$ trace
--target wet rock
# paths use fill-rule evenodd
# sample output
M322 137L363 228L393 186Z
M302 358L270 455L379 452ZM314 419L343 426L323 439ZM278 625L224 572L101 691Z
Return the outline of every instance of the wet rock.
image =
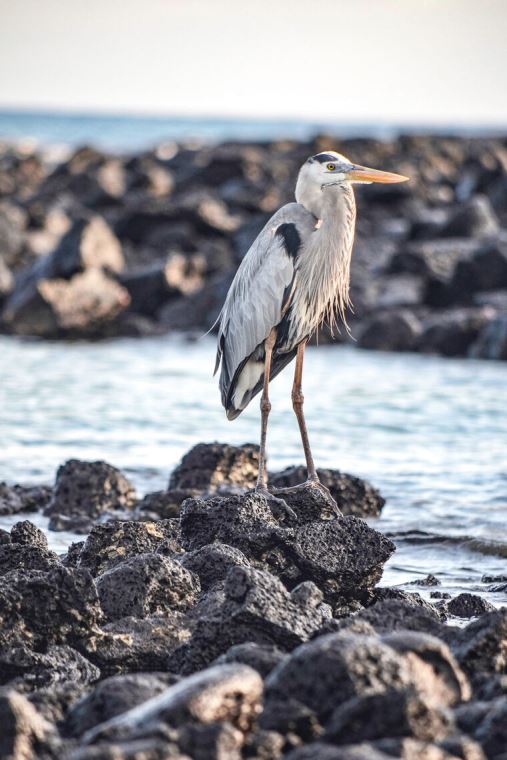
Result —
M333 713L326 726L324 737L326 741L339 744L346 744L381 739L386 737L409 736L424 741L436 741L450 734L453 728L451 714L432 704L430 700L409 690L403 691L390 690L383 693L354 697L338 707Z
M114 521L99 525L95 525L86 540L80 552L78 563L78 567L88 569L94 576L99 575L129 558L141 554L154 552L164 547L164 553L181 551L179 540L179 528L178 521L170 520L162 520L155 522Z
M35 652L19 646L9 649L3 649L0 653L0 681L2 685L8 684L17 691L29 694L34 691L44 689L55 689L68 684L79 685L83 687L97 680L101 672L81 654L69 646L65 645L56 646L51 644L45 652Z
M235 487L245 489L255 486L258 472L259 456L258 446L251 444L245 444L238 447L227 444L216 443L206 444L202 443L195 446L185 455L170 477L169 489L175 489L211 493L224 488Z
M138 618L143 618L152 614L162 614L169 610L186 609L195 603L200 587L198 578L174 560L159 554L151 553L138 555L116 565L98 577L96 583L101 606L108 620L115 620L131 615Z
M94 582L88 572L56 566L45 572L38 570L14 570L0 577L0 648L26 644L37 649L43 648L54 644L69 644L81 649L82 642L91 636L96 630L102 618L102 614Z
M160 694L179 680L176 676L165 673L140 673L114 676L104 679L94 689L73 705L66 718L64 732L65 736L79 737L92 728L143 703Z
M495 213L487 197L480 195L476 195L468 202L459 207L440 231L441 237L470 237L477 238L494 236L499 232L499 223Z
M278 667L270 675L265 682L266 694L265 712L269 715L272 705L287 699L295 700L314 712L322 723L327 721L336 708L351 698L383 693L392 689L403 690L410 684L410 678L405 662L390 647L373 637L355 636L345 633L322 636L299 647Z
M385 633L402 630L417 631L430 634L442 638L445 628L442 624L437 610L427 604L419 604L403 599L387 599L377 602L370 607L358 613L356 619L369 624L378 632Z
M101 270L90 269L75 275L71 280L59 279L39 279L32 288L19 293L14 292L5 304L3 318L8 330L13 334L46 338L73 338L84 337L91 338L102 337L131 302L127 291L111 278L104 274Z
M217 543L206 545L194 551L188 552L182 555L180 561L182 566L199 577L202 589L206 590L218 582L224 580L228 572L231 567L239 566L248 567L249 563L244 554L239 550L227 545L217 542Z
M362 348L374 350L395 351L409 351L416 350L422 331L422 325L417 316L407 311L389 311L375 315L362 326L358 338L358 345Z
M329 491L331 495L336 502L342 514L347 515L351 514L360 517L370 517L379 515L385 503L385 499L380 494L369 482L337 470L327 469L317 469L318 475L321 482ZM270 487L274 489L290 487L303 483L306 478L306 470L303 466L285 468L287 469L270 475ZM289 504L294 508L292 500Z
M100 668L103 676L126 673L136 673L146 671L159 671L166 670L168 656L191 637L191 625L189 620L182 612L170 611L161 616L153 615L143 619L128 617L104 625L101 633L86 642L85 654Z
M247 665L255 670L265 679L271 671L285 659L286 654L274 645L262 644L251 642L246 643L234 645L216 660L216 664L231 663L235 662Z
M423 331L419 341L419 350L426 353L434 353L449 356L466 356L471 347L481 331L495 316L495 312L489 307L472 307L468 308L455 308L431 317L426 320Z
M409 582L414 585L425 587L429 587L438 586L442 584L437 577L432 574L428 574L426 577Z
M57 470L53 497L44 514L51 516L50 525L54 530L57 519L66 518L67 528L72 528L78 532L88 532L97 518L104 513L129 510L135 505L135 489L124 475L116 468L102 461L88 462L77 460L69 460Z
M491 676L495 673L504 673L507 665L507 609L503 608L494 612L488 612L456 633L451 643L452 650L460 665L473 681L483 674Z
M370 527L362 520L353 516L324 521L316 521L294 528L279 528L271 532L277 550L271 558L266 552L266 561L273 560L273 568L290 588L302 581L311 580L322 590L326 599L335 602L345 599L359 599L370 596L372 588L381 578L384 564L395 549L391 541Z
M226 721L243 733L249 731L261 708L261 701L263 690L262 680L256 671L244 665L230 664L214 666L183 680L167 689L158 696L150 700L140 708L135 708L105 722L85 734L84 742L93 744L105 739L125 738L140 731L143 736L149 736L161 722L177 728L189 723L205 725Z
M0 756L5 760L36 760L47 747L47 743L53 733L53 728L36 710L25 697L12 690L8 690L0 694L0 724L2 728L0 735Z
M481 329L475 341L470 347L469 354L472 358L477 358L503 360L507 360L507 316L501 316L492 320Z
M44 486L28 487L19 485L9 486L5 483L0 483L0 515L6 515L15 514L23 512L30 512L42 510L47 504L51 498L52 490L48 487Z
M495 611L495 607L485 599L477 595L469 593L462 593L452 599L447 604L447 609L450 614L458 617L467 618L479 616L487 612L491 612Z
M179 516L181 503L189 494L184 491L178 492L174 491L159 491L146 494L144 498L137 503L136 508L136 512L141 520L146 516L148 516L152 519L164 519L175 518Z

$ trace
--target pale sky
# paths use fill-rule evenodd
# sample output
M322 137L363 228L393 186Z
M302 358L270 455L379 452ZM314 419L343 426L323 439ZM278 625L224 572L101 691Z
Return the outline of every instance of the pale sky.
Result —
M0 107L46 108L156 114L303 118L317 120L507 126L507 0L233 0L0 0Z

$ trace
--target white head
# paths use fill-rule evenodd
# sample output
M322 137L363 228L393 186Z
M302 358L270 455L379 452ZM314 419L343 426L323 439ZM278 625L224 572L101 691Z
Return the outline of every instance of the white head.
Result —
M376 170L352 163L349 159L335 151L325 151L309 158L301 168L298 176L295 193L297 202L303 205L316 216L319 217L325 200L324 194L339 194L344 187L348 187L352 184L369 184L373 182L386 183L405 182L408 178L401 175Z

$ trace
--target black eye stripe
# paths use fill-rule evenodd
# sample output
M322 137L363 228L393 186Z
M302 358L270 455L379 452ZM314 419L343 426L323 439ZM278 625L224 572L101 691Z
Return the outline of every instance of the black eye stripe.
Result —
M312 157L312 160L321 163L325 163L330 162L335 163L337 162L337 158L333 154L325 153L321 153L323 154L318 154Z

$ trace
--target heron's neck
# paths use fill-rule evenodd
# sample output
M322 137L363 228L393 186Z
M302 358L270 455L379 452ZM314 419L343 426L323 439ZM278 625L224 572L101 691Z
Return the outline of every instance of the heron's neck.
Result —
M318 216L319 221L315 230L308 239L300 257L299 268L306 287L307 297L312 304L313 313L321 320L328 316L331 320L337 312L345 322L345 311L349 303L350 266L355 227L356 209L353 188L349 185L326 188L321 194L321 200Z

